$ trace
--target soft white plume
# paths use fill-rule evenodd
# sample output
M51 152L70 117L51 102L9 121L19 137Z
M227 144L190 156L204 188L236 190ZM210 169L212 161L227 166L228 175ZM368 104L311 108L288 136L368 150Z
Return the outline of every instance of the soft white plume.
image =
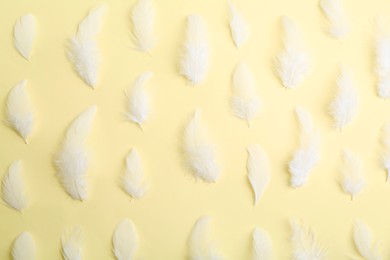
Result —
M206 25L203 19L197 15L193 14L188 16L187 21L187 29L185 42L183 46L183 52L181 56L180 63L180 74L186 77L189 82L193 85L199 84L205 79L206 75L209 65L209 46L207 38L207 34Z
M132 23L132 31L134 39L134 43L139 51L149 52L155 47L156 41L154 34L154 30L156 11L152 0L138 0L133 8L131 17Z
M128 219L124 219L119 223L115 229L112 240L113 242L113 250L117 260L130 260L134 259L134 256L138 248L138 237L136 229L132 221Z
M344 160L342 171L343 178L342 181L342 187L345 192L350 194L352 200L359 194L366 185L365 179L363 175L362 163L360 159L350 151L345 148L342 153L343 155L343 162Z
M30 56L33 46L34 40L36 33L36 20L34 16L30 13L19 18L14 27L14 45L15 47L22 56L27 60L29 60Z
M303 82L304 79L307 75L310 69L310 58L305 46L303 42L302 36L295 23L289 18L285 16L282 16L282 22L284 34L283 40L284 48L277 58L276 63L276 69L283 86L290 89L294 88Z
M349 31L349 27L346 15L342 3L343 0L320 0L320 6L322 10L329 22L330 23L328 31L329 35L332 37L339 39L345 36Z
M147 190L147 186L144 182L144 172L141 163L141 159L137 151L133 148L129 153L126 158L126 168L122 178L123 188L131 197L136 198L142 198Z
M21 211L27 207L27 199L26 194L25 187L22 174L22 164L20 160L15 160L10 166L2 181L2 197L3 201L7 203L8 205L16 210Z
M32 105L26 88L26 80L22 80L16 85L11 89L8 95L6 106L6 112L7 122L24 140L27 144L27 139L31 134L33 130L34 122L34 118Z
M387 19L383 17L379 17L376 21L377 30L376 34L375 45L375 71L377 78L377 92L379 97L387 99L390 98L390 32Z
M360 255L366 260L381 260L382 258L379 248L378 244L374 244L371 232L369 228L362 220L356 219L354 224L353 233L353 237L355 245L356 248Z
M55 164L57 168L59 178L63 186L67 192L73 199L84 200L87 198L87 182L86 177L88 170L88 160L89 162L88 153L85 147L85 141L91 129L93 120L97 110L96 106L92 106L80 114L71 124L67 130L62 146L55 159Z
M103 17L107 10L107 5L102 5L90 11L86 18L79 24L77 34L70 39L69 46L67 53L68 59L72 62L74 69L86 84L92 88L95 88L98 80L98 74L101 61L100 52L97 42L97 36L101 29Z
M33 260L35 259L36 251L35 244L33 238L30 233L26 232L22 232L15 240L12 247L12 253L13 260Z
M255 228L252 235L252 240L253 245L252 254L252 260L272 260L273 258L272 242L267 232L258 228Z
M62 251L62 255L64 259L65 260L81 260L82 258L82 249L83 233L80 227L74 227L72 228L68 228L63 232L61 237Z
M382 133L382 162L383 166L387 173L387 180L389 183L390 179L390 121L383 126Z
M200 178L208 182L215 182L219 178L220 174L220 168L218 164L217 159L216 153L214 145L210 142L208 137L206 128L201 121L201 117L200 112L196 110L193 117L187 125L184 132L184 142L183 149L185 153L186 161L191 171L195 176L196 178Z
M229 20L231 34L234 42L237 48L240 48L248 39L250 35L250 32L249 27L246 21L242 15L232 3L228 2L228 4L230 15L230 22Z
M268 156L264 149L260 146L256 144L252 144L247 147L248 156L247 163L248 178L254 192L254 203L256 204L263 194L269 183L271 179L271 168Z
M291 224L291 228L292 232L291 240L293 245L293 251L292 260L323 260L326 258L325 251L321 245L320 245L316 236L311 229L311 228L305 225L294 220L292 220L290 224Z
M235 68L233 74L232 79L233 95L231 99L231 108L235 116L239 118L247 121L250 127L250 121L256 117L260 109L261 103L256 90L256 85L252 73L247 65L243 62L239 62Z

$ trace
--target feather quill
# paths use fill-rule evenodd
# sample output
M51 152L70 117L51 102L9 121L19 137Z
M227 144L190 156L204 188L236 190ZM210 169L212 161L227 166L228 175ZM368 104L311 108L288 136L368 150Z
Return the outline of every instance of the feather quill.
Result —
M246 21L242 15L232 3L228 2L228 4L230 15L230 22L229 20L231 34L235 45L239 49L248 39L250 35L250 32L249 27Z
M285 16L282 16L282 22L284 34L283 40L284 48L281 53L277 56L276 63L276 69L279 77L284 87L291 89L296 87L303 82L304 79L307 75L310 69L310 58L308 53L303 42L301 34L296 25L291 19Z
M156 41L154 34L154 30L156 11L152 0L138 0L132 11L131 19L133 27L132 30L135 45L139 51L148 52L152 50L155 47Z
M342 153L344 162L342 170L343 179L342 182L342 187L345 192L350 194L352 200L359 194L366 185L366 182L363 175L362 164L359 158L354 155L351 151L344 149Z
M62 146L55 159L55 164L57 168L59 178L66 192L73 198L81 201L87 199L87 183L86 176L88 169L88 154L84 146L85 141L91 129L93 120L97 109L95 105L80 114L71 124L67 130Z
M200 112L196 110L193 117L187 125L184 132L184 145L183 150L184 150L187 163L191 171L196 178L200 178L207 182L216 182L220 175L220 168L218 164L217 159L215 148L213 144L208 140L207 130L201 121L201 117Z
M95 88L98 80L98 74L101 61L100 52L96 38L101 29L103 17L107 10L107 5L102 5L90 11L86 18L79 24L77 34L70 39L67 54L68 58L73 65L74 69L85 83L92 88Z
M383 126L382 133L382 164L387 173L387 182L389 182L390 180L390 121Z
M294 220L289 224L291 224L292 234L291 240L293 245L293 251L292 260L325 260L325 251L319 243L317 238L315 234L311 229L311 228Z
M26 60L30 60L30 56L33 46L34 40L36 33L36 20L34 16L30 13L19 18L14 27L14 45L15 47L18 51Z
M264 149L260 146L256 144L252 144L247 147L248 157L247 163L248 177L250 183L254 192L254 202L256 206L256 204L263 194L271 179L271 169L268 157Z
M203 19L199 15L193 14L188 16L187 21L187 29L185 42L183 48L182 55L180 61L180 74L187 78L188 81L194 86L201 83L205 79L206 75L209 65L209 46L207 38L207 32L206 25Z
M82 247L83 233L80 227L74 227L72 228L68 228L63 232L61 237L62 251L62 255L64 259L65 260L81 260L82 258Z
M379 17L376 21L377 29L375 43L375 71L377 78L377 93L379 97L386 99L390 98L390 32L387 23L388 23L384 17Z
M128 219L123 219L117 226L114 232L113 237L113 248L116 259L121 260L129 260L134 259L134 256L138 248L138 237L136 229L132 221Z
M147 191L147 187L144 182L144 172L141 163L141 159L137 151L133 148L129 153L126 158L126 169L122 178L123 182L123 187L126 192L132 197L137 199L143 197Z
M232 81L233 91L233 95L231 101L231 108L235 116L239 118L247 121L249 128L251 120L255 118L259 111L261 105L261 101L256 92L256 87L253 76L248 66L243 62L239 62L236 67L233 73Z
M2 185L2 198L5 203L12 208L16 210L21 211L27 207L27 201L23 178L22 175L22 164L20 160L15 160L10 166L7 173L3 178Z
M272 242L267 232L258 228L255 228L252 235L253 245L252 256L252 260L272 260L273 258L272 246Z
M320 0L320 6L323 12L328 20L330 24L328 31L328 34L332 37L338 39L342 38L349 32L349 28L345 12L342 4L342 0Z
M35 260L36 250L33 238L30 233L26 232L22 232L15 240L13 244L12 251L11 255L12 253L13 260Z
M25 143L28 143L27 139L31 134L33 130L34 122L34 118L32 105L26 88L26 80L22 80L16 85L11 89L8 95L6 106L6 113L7 123L24 139Z
M354 224L353 235L355 246L357 250L362 257L367 260L381 260L382 258L379 248L378 244L374 244L371 232L368 226L361 220L357 219Z

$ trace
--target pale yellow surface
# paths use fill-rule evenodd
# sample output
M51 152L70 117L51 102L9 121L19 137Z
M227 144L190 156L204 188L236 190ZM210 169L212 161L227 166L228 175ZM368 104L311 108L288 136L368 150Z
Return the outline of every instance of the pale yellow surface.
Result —
M345 0L352 32L341 42L325 35L326 21L319 8L317 0L234 1L247 19L252 31L251 40L238 51L233 44L228 26L226 0L156 0L158 45L149 55L133 50L129 30L129 12L135 1L107 1L109 10L99 42L102 52L103 64L97 89L92 91L76 76L65 56L65 44L89 9L101 1L0 0L0 102L4 108L7 92L20 80L26 78L37 118L36 127L28 145L13 131L4 124L0 125L0 177L15 159L22 159L30 204L22 214L0 204L0 259L8 259L12 240L25 229L32 233L37 246L37 259L60 259L60 234L66 226L80 225L85 232L83 259L112 259L111 235L118 222L127 217L134 222L140 237L139 260L177 260L186 258L188 236L194 222L202 215L212 215L212 235L222 255L229 259L241 260L250 258L252 229L256 226L268 231L273 241L276 259L290 259L291 253L289 218L302 219L310 225L327 251L328 259L348 259L357 254L352 241L352 225L354 218L361 218L372 228L374 235L385 247L390 245L389 219L390 209L390 185L385 183L385 173L378 162L380 129L390 116L390 103L376 97L373 69L373 18L384 10L390 10L390 2L386 0L360 1ZM84 202L74 201L63 190L56 177L52 159L70 122L82 111L94 104L99 108L88 146L93 161L89 173L89 199ZM223 170L220 180L214 185L195 180L185 168L180 150L182 130L195 108L199 108L217 147ZM273 71L273 60L281 48L280 17L283 13L292 18L301 28L313 59L312 71L303 84L294 90L284 90ZM203 16L208 25L211 48L211 66L205 82L192 89L178 73L177 65L179 52L184 36L187 15L192 13ZM298 144L298 126L293 110L297 104L312 112L316 126L320 127L323 143L322 158L304 187L295 190L289 187L289 174L286 166ZM232 116L229 109L231 71L239 60L245 60L253 70L263 104L262 113L249 130L246 123ZM357 119L341 133L332 128L332 121L327 112L329 104L335 92L335 80L340 62L350 67L358 85L361 102ZM136 125L124 120L124 91L138 75L147 70L155 72L150 86L153 96L153 112L142 133ZM246 174L246 146L255 142L261 144L270 155L273 173L271 183L256 208ZM119 188L118 179L124 168L124 157L133 146L141 155L150 189L145 198L133 201ZM340 150L346 146L362 157L368 186L353 202L340 188ZM17 18L30 11L37 19L38 35L29 63L19 55L12 45L12 29Z

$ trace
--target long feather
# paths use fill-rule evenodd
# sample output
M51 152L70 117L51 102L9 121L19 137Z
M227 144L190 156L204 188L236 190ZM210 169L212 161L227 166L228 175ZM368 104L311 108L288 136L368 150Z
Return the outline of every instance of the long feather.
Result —
M299 107L295 107L295 112L299 121L301 130L300 139L300 145L298 149L294 152L292 160L290 161L288 165L291 176L290 184L294 188L300 187L306 183L310 174L313 169L318 163L320 159L320 142L319 135L318 131L314 128L311 116L309 112Z
M232 79L233 95L231 101L231 108L235 116L239 118L247 121L250 127L250 121L256 117L260 109L261 103L260 99L257 94L256 87L253 76L248 66L243 62L239 62L235 68Z
M74 69L86 84L94 89L98 81L98 74L101 61L100 52L96 39L98 34L101 30L103 17L107 9L106 4L91 10L85 19L79 24L77 34L70 39L69 46L67 53L68 59L72 62Z
M62 251L62 255L64 259L65 260L81 260L82 258L82 247L83 233L80 227L74 227L72 228L68 228L64 230L61 237Z
M291 224L291 228L292 232L291 240L293 245L293 249L292 260L321 260L325 259L325 251L319 243L317 238L315 234L311 229L311 228L305 225L294 220L292 220L290 224Z
M134 39L134 43L139 51L148 52L152 50L155 47L156 41L154 34L154 30L156 11L152 0L138 0L138 1L133 8L131 17L133 28L132 26L132 31Z
M26 80L22 80L16 85L11 89L8 95L6 106L6 111L7 123L24 139L25 143L28 143L27 139L31 134L33 130L34 122L34 118L32 105L26 88Z
M130 260L134 259L134 255L135 255L138 248L138 237L136 229L132 221L128 219L123 219L117 226L114 232L112 240L113 242L113 250L117 260Z
M187 29L185 42L183 46L183 52L180 61L180 74L186 77L189 82L193 85L199 84L205 79L209 65L209 46L207 38L207 34L206 25L203 19L199 15L193 14L188 16L187 21Z
M379 248L378 244L374 244L371 232L369 228L362 220L356 219L354 224L353 233L353 237L355 246L360 255L366 260L381 260L382 258Z
M240 48L248 39L250 35L250 32L249 27L246 21L242 15L232 3L228 2L228 4L230 15L230 22L229 20L231 34L234 42L237 48Z
M328 20L330 24L328 31L329 35L332 37L339 39L344 37L349 31L349 27L345 12L345 11L342 4L342 0L320 0L320 6L323 12Z
M247 163L248 177L250 183L254 192L254 202L256 206L256 204L263 194L271 179L271 169L268 157L264 149L260 146L256 144L252 144L247 147L248 157Z
M382 133L382 164L387 173L387 182L389 182L390 180L390 121L383 126Z
M296 87L303 82L304 79L307 75L310 69L310 58L308 53L303 42L302 37L295 23L289 18L285 16L282 16L282 22L284 33L283 41L284 45L284 49L282 51L278 56L276 62L276 69L279 77L284 87L291 89Z
M17 160L12 163L9 168L8 171L3 178L2 185L2 197L3 201L7 203L7 205L16 210L21 211L27 207L27 200L24 183L22 175L22 164L20 160Z
M207 134L207 130L201 121L201 117L200 112L196 110L193 117L187 125L184 132L184 150L187 163L190 169L194 176L208 182L215 182L219 178L220 174L220 168L217 159L215 148L213 144L209 140Z
M122 180L123 188L131 197L135 198L139 198L143 197L147 190L147 187L144 182L144 172L141 163L141 159L137 151L133 148L129 153L126 158L126 168Z
M30 56L33 46L34 40L36 33L36 21L34 16L30 13L19 18L14 27L14 45L15 47L18 51L26 60L30 60Z
M150 98L147 91L144 86L150 79L153 75L153 73L148 71L139 75L131 87L126 93L127 99L127 108L126 115L128 119L138 125L142 130L142 124L147 120L150 113Z
M86 176L88 169L88 154L84 146L85 141L91 129L93 120L97 110L96 106L92 106L79 115L70 125L66 133L62 146L55 159L55 164L57 168L59 178L66 192L73 198L81 201L87 199L87 183Z
M251 260L272 260L273 258L272 242L267 232L258 228L255 228L252 235L253 245L252 256Z
M20 234L15 240L13 244L12 251L11 255L12 253L13 260L35 260L36 250L33 238L30 233L29 233L25 231Z
M388 24L387 19L383 17L379 17L376 21L377 29L375 43L375 71L377 78L377 93L379 97L386 99L390 98L390 32Z
M345 192L350 194L352 200L360 193L366 185L365 179L363 175L362 164L359 158L350 151L344 148L343 153L343 158L344 162L342 170L343 179L342 182L342 187Z

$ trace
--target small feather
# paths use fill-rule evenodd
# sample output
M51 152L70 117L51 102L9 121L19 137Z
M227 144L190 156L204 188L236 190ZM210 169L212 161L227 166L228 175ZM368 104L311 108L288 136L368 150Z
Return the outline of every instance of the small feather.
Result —
M113 242L114 252L116 259L121 260L130 260L134 259L134 256L138 248L138 237L136 229L132 221L128 219L123 219L117 226L114 232L113 237Z
M390 32L387 20L383 17L379 17L376 21L377 29L375 43L375 71L377 78L377 92L379 97L386 99L390 98Z
M72 228L67 228L63 233L61 237L62 251L62 255L64 259L65 260L81 260L82 258L82 247L83 233L80 227L74 227Z
M248 39L250 35L250 32L249 27L246 21L243 17L242 15L233 4L229 2L228 4L230 15L230 21L229 21L231 33L234 42L237 48L240 48Z
M355 246L357 250L362 257L367 260L381 260L382 258L381 254L379 250L379 246L377 244L373 244L373 241L371 232L368 226L361 220L356 219L354 224L353 235Z
M267 232L258 228L255 228L252 235L253 245L252 256L251 260L272 260L273 258L272 246L272 242Z
M152 0L138 0L132 11L131 19L133 27L132 32L134 37L134 41L139 51L149 52L155 47L156 41L154 34L154 30L156 11Z
M27 200L26 195L22 173L22 164L20 160L17 160L12 163L9 168L8 171L3 178L2 185L2 197L3 201L7 203L8 205L16 210L21 211L27 207Z
M293 246L293 251L292 260L325 260L325 251L318 241L316 236L313 232L309 227L294 220L291 223L292 235L291 239Z
M343 156L344 164L342 170L343 179L342 182L342 187L345 192L350 194L352 200L359 194L366 185L366 182L363 175L362 164L359 158L350 151L345 149L343 151Z
M323 12L328 20L330 24L328 31L329 35L337 39L343 38L349 32L349 28L346 16L345 11L342 4L342 0L320 0L320 6Z
M390 121L383 126L382 133L382 162L383 166L387 173L387 182L389 182L390 180Z
M126 169L123 176L123 187L126 192L132 197L138 199L144 196L147 190L147 187L144 182L144 174L141 163L141 159L137 151L133 148L129 153L126 158Z
M34 16L30 13L19 18L14 27L14 45L15 47L18 51L26 60L30 60L30 56L33 46L34 40L36 33L36 20Z
M91 129L93 120L97 110L96 106L93 106L83 112L72 122L67 131L61 148L55 159L55 164L57 168L59 178L65 190L73 199L84 200L87 198L87 185L86 176L88 169L88 154L84 146L85 141Z
M36 250L33 238L30 233L26 232L22 232L15 240L13 244L12 251L11 255L12 253L13 260L35 260Z

